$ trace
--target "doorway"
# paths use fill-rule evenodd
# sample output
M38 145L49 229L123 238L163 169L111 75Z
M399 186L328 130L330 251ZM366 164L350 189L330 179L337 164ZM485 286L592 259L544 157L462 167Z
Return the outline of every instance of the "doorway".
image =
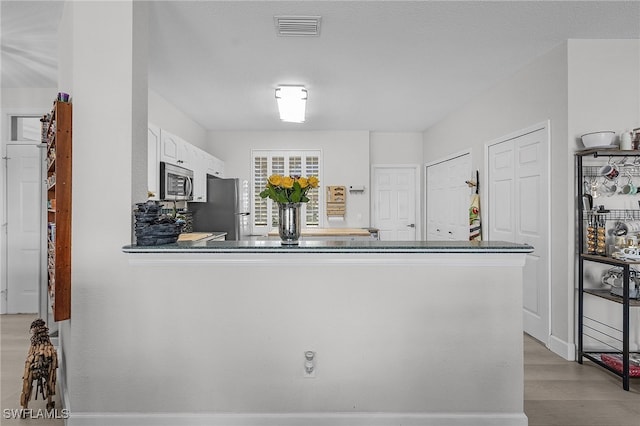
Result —
M550 333L550 309L551 303L550 280L550 202L549 154L550 128L549 121L517 132L487 144L485 157L488 183L485 187L485 197L488 201L486 220L488 239L528 244L534 247L534 252L527 255L524 271L523 284L523 328L525 332L548 346Z
M41 147L33 144L8 144L6 148L6 175L5 179L6 209L6 288L3 289L6 300L6 313L37 313L39 309L39 292L41 272L42 200L42 172Z
M2 233L0 237L0 274L2 275L0 293L0 313L46 313L47 304L40 293L40 287L46 271L43 271L43 252L42 240L44 224L43 211L44 188L42 180L43 167L41 135L42 127L40 111L22 111L16 114L8 114L3 117L7 132L2 135L3 161L0 168L2 176L1 197L0 204L2 208Z
M469 240L469 207L472 191L466 182L472 179L471 164L471 155L469 150L426 165L426 224L427 240L433 241L452 240Z
M373 191L371 212L373 212L372 224L374 228L378 228L380 240L395 241L415 241L420 233L420 227L416 219L420 216L418 211L419 207L419 181L420 169L418 165L373 165L372 169Z

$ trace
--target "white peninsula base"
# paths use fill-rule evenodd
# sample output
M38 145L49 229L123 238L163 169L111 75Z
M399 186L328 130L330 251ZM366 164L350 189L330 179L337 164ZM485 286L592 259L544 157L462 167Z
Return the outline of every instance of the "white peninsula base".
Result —
M215 253L127 253L132 270L131 298L139 301L136 317L137 338L128 342L127 353L136 358L136 375L145 379L97 385L102 389L118 389L120 402L135 398L135 411L123 404L93 401L89 394L73 395L69 425L117 425L297 426L301 425L402 426L527 426L523 403L522 269L528 245L514 250L470 252L367 252L313 253L302 250L285 253L224 251ZM314 377L305 377L304 351L316 352ZM151 354L140 363L139 353Z

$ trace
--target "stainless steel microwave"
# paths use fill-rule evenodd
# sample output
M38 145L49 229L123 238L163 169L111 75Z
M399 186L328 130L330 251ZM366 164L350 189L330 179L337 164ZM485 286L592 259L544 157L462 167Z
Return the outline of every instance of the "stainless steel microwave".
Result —
M160 200L187 200L189 201L193 199L193 171L188 169L164 162L160 162Z

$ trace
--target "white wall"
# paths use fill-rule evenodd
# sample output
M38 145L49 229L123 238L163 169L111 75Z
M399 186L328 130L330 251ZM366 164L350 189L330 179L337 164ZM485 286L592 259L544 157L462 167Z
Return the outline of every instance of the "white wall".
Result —
M421 163L423 156L423 137L422 133L416 132L371 132L370 137L370 160L371 164L417 164Z
M572 302L569 298L569 265L573 264L573 244L569 245L568 227L573 226L573 213L567 214L569 204L573 208L573 184L570 178L573 161L567 148L567 95L568 85L567 44L562 44L533 62L509 78L475 99L428 130L424 134L424 161L429 162L469 148L472 152L473 169L479 169L481 184L487 180L484 168L484 145L492 140L547 120L551 120L551 179L552 183L551 200L552 211L551 258L555 260L552 264L552 335L566 347L572 338L572 327L567 314L567 308Z
M570 40L568 44L569 76L568 99L569 103L568 126L568 144L570 152L583 147L579 137L585 133L603 130L614 130L618 136L623 132L640 127L640 40ZM601 299L587 300L589 315L621 328L621 311L619 307ZM630 309L631 334L630 345L633 351L640 347L640 312L636 309ZM588 285L599 285L602 269L587 263L585 273ZM609 208L628 208L637 209L637 197L629 197L631 200L622 200L625 206L617 205L621 200L613 200L602 202ZM569 249L573 249L576 227L570 226ZM574 218L575 213L570 205L569 217ZM569 289L571 299L575 296L572 285ZM575 279L572 274L569 282L574 283ZM569 315L574 315L569 308Z
M243 180L251 180L251 149L277 150L318 149L322 150L323 160L322 166L323 172L320 184L322 188L335 185L363 185L369 189L369 132L363 131L308 132L300 131L276 132L209 132L209 152L225 161L225 174L229 177L237 177ZM362 194L347 194L347 212L344 222L325 221L325 226L338 227L369 227L369 190Z
M114 389L126 389L135 374L135 366L126 343L135 340L140 331L136 327L137 307L129 297L132 280L126 259L120 248L131 240L132 206L134 202L146 200L146 182L146 168L147 122L146 63L133 53L141 44L132 42L134 29L139 38L145 25L140 21L145 4L140 2L122 1L118 2L66 2L61 24L61 55L69 60L59 62L59 86L69 88L73 99L73 145L72 272L71 320L59 323L62 363L60 380L67 392L63 396L78 407L83 410L90 410L105 401L116 406L135 404L135 397ZM108 383L107 388L102 388L101 384ZM116 21L118 31L113 30ZM142 174L135 168L143 168Z
M568 53L569 57L569 127L570 149L582 149L583 145L579 141L580 135L590 132L604 130L612 130L619 134L626 130L640 127L640 40L570 40Z
M208 137L205 129L181 111L170 102L153 90L149 89L148 94L148 118L149 122L158 126L163 129L180 137L190 143L206 151L208 146Z
M551 253L552 265L551 348L568 359L573 356L575 317L574 301L575 267L575 208L574 151L581 148L579 136L590 131L613 130L619 133L640 125L640 40L570 40L530 64L515 75L477 98L424 133L424 160L430 161L470 147L473 151L474 167L480 170L481 183L485 175L483 168L484 143L547 119L551 119Z

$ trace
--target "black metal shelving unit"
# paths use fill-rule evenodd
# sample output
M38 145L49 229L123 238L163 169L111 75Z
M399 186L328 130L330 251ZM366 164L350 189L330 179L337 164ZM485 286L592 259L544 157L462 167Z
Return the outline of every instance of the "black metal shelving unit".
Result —
M605 157L611 159L621 157L635 158L633 164L637 166L640 172L640 151L604 150L593 149L578 152L575 156L576 161L577 181L578 243L577 247L578 257L578 362L582 365L584 357L622 378L622 385L625 390L629 390L631 377L630 372L630 325L629 320L631 307L640 307L640 300L629 298L631 269L635 264L640 266L640 262L632 262L601 255L583 253L585 249L585 211L583 207L584 183L584 177L596 176L598 167L584 165L582 160L586 157ZM622 331L604 324L602 325L622 334L620 341L622 347L618 348L608 345L613 350L601 351L584 350L584 336L599 340L588 334L591 329L585 322L584 295L601 298L622 306ZM590 262L614 266L623 269L623 297L614 295L605 289L589 289L584 287L584 272L585 262ZM636 210L611 210L597 214L604 215L604 220L640 219L640 209ZM622 367L621 371L606 363L600 358L604 354L622 355ZM607 336L618 340L614 336Z

